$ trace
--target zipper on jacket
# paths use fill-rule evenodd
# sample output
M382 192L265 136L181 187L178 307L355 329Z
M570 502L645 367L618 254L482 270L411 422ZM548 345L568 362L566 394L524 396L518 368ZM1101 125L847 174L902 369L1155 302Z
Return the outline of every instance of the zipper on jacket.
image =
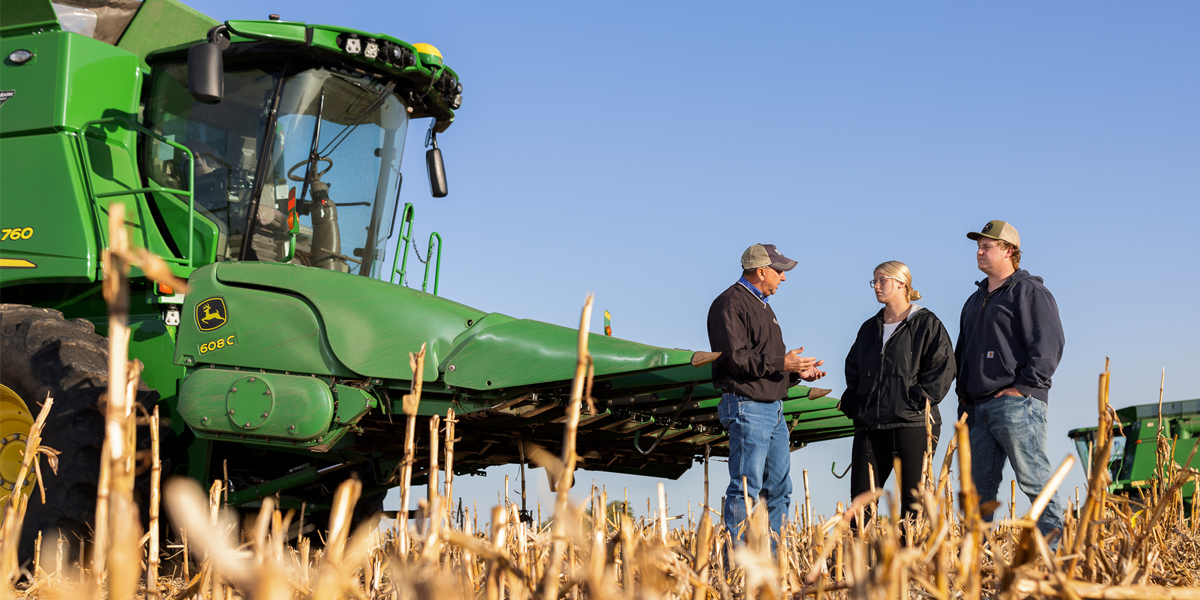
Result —
M1000 291L1005 288L1015 284L1017 282L1006 282L1001 286L992 291L987 293L982 303L981 308L986 306L987 302L992 295Z

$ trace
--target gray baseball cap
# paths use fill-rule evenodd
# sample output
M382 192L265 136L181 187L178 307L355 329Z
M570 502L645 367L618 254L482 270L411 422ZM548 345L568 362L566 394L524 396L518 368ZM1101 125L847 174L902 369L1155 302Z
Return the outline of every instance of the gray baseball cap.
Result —
M771 244L755 244L746 249L741 258L742 269L753 269L769 266L780 271L789 271L797 265L797 261L788 258L783 255Z

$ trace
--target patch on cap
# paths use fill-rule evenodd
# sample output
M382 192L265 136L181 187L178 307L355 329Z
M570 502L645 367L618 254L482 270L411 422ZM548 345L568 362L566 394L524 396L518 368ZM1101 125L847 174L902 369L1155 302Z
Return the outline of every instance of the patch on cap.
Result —
M965 235L972 240L977 240L982 237L1007 242L1015 247L1020 248L1020 238L1018 232L1012 225L1005 221L999 220L993 220L985 224L979 232L969 232Z

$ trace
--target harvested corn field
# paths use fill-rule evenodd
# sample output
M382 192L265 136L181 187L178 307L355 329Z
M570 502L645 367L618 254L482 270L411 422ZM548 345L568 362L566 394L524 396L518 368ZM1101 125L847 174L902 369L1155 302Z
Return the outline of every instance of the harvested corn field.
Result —
M1040 501L1025 515L1008 515L991 526L983 523L970 485L959 487L948 464L927 471L923 508L916 519L902 524L885 516L898 513L896 490L877 490L828 518L813 515L814 507L798 503L773 556L764 510L753 510L746 546L733 546L711 510L687 514L684 523L671 526L661 505L655 517L634 522L624 512L601 509L610 504L606 492L594 489L590 502L571 504L562 493L553 518L541 527L521 520L515 504L494 507L482 514L458 514L441 494L420 502L423 514L406 526L380 529L374 519L350 532L350 516L360 488L354 481L337 490L333 518L318 538L289 541L298 516L273 509L271 500L239 524L234 512L221 510L219 482L207 493L188 479L168 482L164 499L177 529L165 544L161 568L146 556L155 539L139 544L137 536L112 537L104 573L93 572L91 564L64 565L53 547L44 547L37 563L15 572L8 562L9 592L19 598L65 598L83 594L112 597L122 587L124 597L203 598L554 598L782 598L786 597L915 598L1057 596L1087 598L1200 598L1199 547L1195 516L1187 513L1178 491L1196 472L1167 464L1145 507L1122 497L1097 492L1072 508L1056 555L1033 525ZM954 456L968 462L965 426L959 425ZM570 469L554 457L533 452L550 469ZM869 518L879 504L881 519Z
M899 489L875 489L826 516L809 502L805 473L805 502L797 502L780 539L771 540L764 506L752 505L744 544L733 544L706 498L695 498L683 519L671 519L662 492L655 515L634 522L625 506L594 487L588 502L571 503L568 494L576 463L574 435L590 389L587 329L592 304L589 297L581 319L577 365L561 457L531 446L526 453L560 482L551 518L540 524L524 520L514 503L495 506L482 513L454 510L452 477L435 484L412 520L402 511L393 526L380 528L378 518L351 523L362 485L351 479L336 489L332 513L317 535L301 537L303 515L277 509L269 496L255 515L224 508L221 480L206 491L187 478L162 482L157 437L150 441L149 532L140 531L132 490L137 461L136 424L158 419L158 414L140 414L133 400L139 368L119 359L114 378L127 393L110 398L94 533L78 561L64 555L62 543L40 542L33 561L17 563L18 530L31 496L13 493L5 506L0 556L4 598L316 599L616 599L951 598L965 597L1200 598L1200 530L1194 504L1184 502L1182 487L1200 477L1190 458L1182 465L1171 459L1172 440L1159 436L1157 473L1140 500L1108 494L1108 442L1102 433L1094 446L1087 495L1068 504L1065 529L1047 541L1034 524L1075 460L1065 460L1026 515L999 515L989 524L983 517L997 506L981 506L970 479L958 480L953 473L970 471L966 424L958 423L942 465L926 460L918 516L900 523ZM47 398L29 436L18 481L59 461L52 449L38 447L42 424L55 405ZM453 463L454 418L428 420L434 446L429 469L433 474ZM420 385L405 399L407 456L401 477L404 506L409 500ZM132 263L154 273L153 257L124 251L118 235L107 261L109 274L123 274ZM1113 430L1106 369L1099 379L1098 432ZM114 306L111 339L122 340L122 279L113 276L109 289ZM421 373L424 350L411 355L414 371Z

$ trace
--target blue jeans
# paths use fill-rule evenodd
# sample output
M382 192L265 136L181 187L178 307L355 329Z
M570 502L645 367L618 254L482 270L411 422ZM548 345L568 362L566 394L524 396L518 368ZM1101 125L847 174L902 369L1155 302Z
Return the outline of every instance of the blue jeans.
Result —
M779 536L789 503L792 487L790 476L789 433L783 414L781 401L762 402L728 393L724 393L718 406L721 423L729 433L730 441L729 470L730 478L723 504L724 524L733 539L744 539L744 531L739 531L747 516L743 486L743 476L746 484L745 493L753 503L765 495L771 530Z
M964 407L967 414L972 461L972 476L982 503L996 500L1003 474L1003 469L1006 458L1011 462L1020 489L1032 500L1042 491L1052 474L1047 448L1046 403L1034 397L1003 396L978 404L969 404ZM1056 491L1037 523L1038 528L1044 535L1063 526L1063 508ZM1052 550L1058 546L1058 540L1052 543ZM985 520L993 520L990 514Z

